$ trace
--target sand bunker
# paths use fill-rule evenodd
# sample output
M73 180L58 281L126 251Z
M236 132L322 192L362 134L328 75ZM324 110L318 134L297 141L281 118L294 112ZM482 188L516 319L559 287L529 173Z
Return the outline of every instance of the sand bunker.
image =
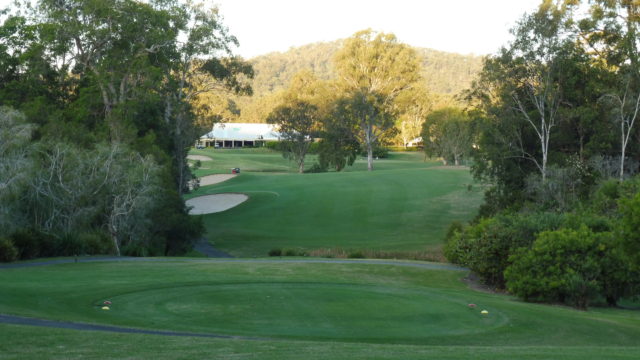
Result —
M193 215L207 214L221 212L237 206L248 199L247 195L236 193L229 193L227 194L219 194L203 196L190 199L186 201L186 205L192 207L189 213Z
M210 175L201 177L200 180L200 186L202 186L213 185L230 179L238 175L234 174L213 174L215 175Z
M187 158L189 160L193 160L208 161L212 161L212 158L208 157L209 156L199 155L188 155Z

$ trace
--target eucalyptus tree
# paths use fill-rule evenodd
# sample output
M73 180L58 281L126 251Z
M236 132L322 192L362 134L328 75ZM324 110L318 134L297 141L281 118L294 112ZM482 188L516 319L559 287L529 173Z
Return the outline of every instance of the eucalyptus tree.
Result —
M619 143L620 149L619 178L621 182L624 178L625 168L625 162L629 142L635 133L634 126L640 110L640 54L638 53L640 45L640 3L636 0L596 0L590 2L588 15L576 22L575 29L597 58L606 64L608 69L614 74L615 80L602 96L600 103L605 105L619 127Z
M398 108L399 115L396 122L396 126L398 130L398 137L405 148L408 143L416 138L420 135L425 118L433 109L434 102L433 97L424 85L418 85L400 94L396 100L396 105Z
M30 154L31 146L30 142L34 129L33 125L27 123L23 114L8 107L0 106L0 232L9 234L24 221L19 210L21 196L25 190L34 167L34 163Z
M373 170L373 149L385 135L389 134L394 129L395 109L394 101L402 92L411 88L420 78L420 61L415 51L407 45L400 43L393 34L377 33L370 30L364 30L357 33L345 41L343 47L336 54L334 60L340 86L345 96L349 98L352 103L350 107L352 111L351 115L357 120L357 133L360 141L367 150L368 170Z
M299 73L293 78L289 87L282 95L282 102L267 116L267 122L278 126L278 130L282 135L286 148L283 149L283 156L292 158L297 164L299 173L304 173L305 158L314 139L319 133L321 124L320 122L327 105L328 91L324 83L320 81L309 71L304 71Z
M471 150L473 137L470 118L461 109L455 108L444 108L433 112L427 115L423 125L421 134L424 144L424 149L427 155L442 157L445 166L452 159L456 166L460 164L462 156L470 154Z

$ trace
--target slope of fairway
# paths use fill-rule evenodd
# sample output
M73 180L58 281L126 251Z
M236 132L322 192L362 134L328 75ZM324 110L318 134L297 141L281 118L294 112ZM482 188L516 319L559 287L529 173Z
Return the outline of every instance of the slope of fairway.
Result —
M562 307L520 303L504 295L481 293L469 289L458 279L466 274L458 270L437 270L422 266L410 267L412 263L384 264L317 262L266 262L262 260L225 261L152 259L139 261L75 263L28 268L0 269L0 313L55 320L131 327L141 329L252 337L260 340L203 340L181 337L179 341L150 335L92 333L91 347L77 346L75 339L86 337L79 331L48 330L25 326L1 325L0 357L27 353L36 356L45 339L66 357L84 357L99 349L98 357L108 358L121 354L121 345L129 350L128 358L156 358L155 344L167 357L186 356L180 343L191 344L188 357L209 356L260 359L296 358L296 352L311 348L325 350L306 354L305 358L343 359L358 354L359 358L409 358L417 354L464 360L477 351L475 358L524 358L597 359L632 358L640 353L637 340L640 335L640 315L638 311L601 309L584 312ZM109 312L101 309L104 300L112 301ZM135 338L140 347L125 347ZM34 341L31 345L23 343L23 337ZM53 358L57 352L52 350L46 358ZM488 309L489 315L480 314L481 309ZM468 308L469 303L477 304L477 308Z
M480 186L474 185L468 170L434 167L437 163L424 163L421 154L396 154L394 159L376 161L377 170L370 172L351 169L347 172L310 174L262 173L243 172L236 178L221 184L201 188L191 196L221 193L245 193L251 198L238 207L222 213L205 215L204 219L210 239L215 242L215 246L236 256L264 256L273 248L289 248L311 250L321 248L340 248L352 250L415 251L438 250L446 229L453 220L465 221L473 218L482 198Z

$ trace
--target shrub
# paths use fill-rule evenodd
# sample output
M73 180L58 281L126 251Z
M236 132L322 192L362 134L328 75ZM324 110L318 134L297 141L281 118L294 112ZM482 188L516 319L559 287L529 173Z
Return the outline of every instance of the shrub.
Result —
M32 230L28 229L21 229L12 234L10 238L17 249L18 253L18 258L24 260L32 259L40 256L42 244L42 240L38 233Z
M563 216L556 213L511 214L507 213L486 219L481 219L477 224L467 227L462 231L450 227L451 236L446 242L443 250L446 257L449 261L468 267L477 274L487 284L501 288L505 287L504 271L510 263L509 257L519 248L523 247L527 248L531 246L539 232L558 229L562 224Z
M322 165L318 163L314 163L309 169L305 170L305 173L320 173L327 172L327 167Z
M364 259L365 257L365 256L362 252L358 251L356 251L348 254L348 258L353 259Z
M269 256L282 256L282 249L276 248L277 249L273 249L269 250L268 255Z
M10 238L18 251L18 258L24 260L40 257L51 257L60 255L56 240L52 236L40 231L33 229L21 229L12 234Z
M385 147L381 146L375 146L373 149L373 157L376 158L384 158L388 157L389 150ZM362 156L368 156L366 147L362 147L360 154Z
M85 254L91 255L98 254L113 254L115 251L112 240L110 238L107 233L101 232L86 232L78 235L78 241L82 244Z
M4 237L0 237L0 262L12 262L18 259L18 251L10 239Z
M85 247L78 236L74 234L65 234L55 240L55 247L56 249L55 254L58 256L75 256L85 254Z
M630 288L625 278L629 271L628 264L616 249L613 236L611 232L595 233L584 225L577 229L565 229L541 232L530 249L521 249L511 257L512 264L504 271L508 290L526 301L566 303L580 309L586 309L592 301L603 296L612 304Z

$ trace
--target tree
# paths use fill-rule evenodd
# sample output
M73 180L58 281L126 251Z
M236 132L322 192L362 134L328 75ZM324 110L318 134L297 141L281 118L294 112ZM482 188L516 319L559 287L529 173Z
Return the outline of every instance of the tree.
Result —
M573 44L566 40L563 28L563 22L569 14L567 8L554 6L551 0L544 0L537 12L524 18L515 31L516 38L511 47L503 50L499 61L507 75L512 78L509 90L512 99L511 106L531 128L537 137L540 151L540 155L536 156L520 146L521 156L533 162L539 170L543 183L547 175L547 165L549 157L551 134L558 121L558 112L562 99L562 84L557 81L563 70L561 66L563 53L567 47L572 48Z
M476 134L472 171L475 177L491 181L495 186L487 192L486 211L493 211L508 207L517 207L529 200L535 200L539 194L524 191L532 178L539 178L540 183L544 185L549 175L549 166L565 167L576 152L585 163L584 156L606 152L609 146L609 135L601 130L608 128L599 124L594 104L599 95L595 95L604 77L568 27L573 17L572 7L565 4L556 5L548 0L543 2L537 12L523 17L514 30L514 40L497 55L487 59L480 77L474 84L470 98L474 107L474 126Z
M424 86L416 85L409 90L400 94L396 100L396 105L399 109L400 115L397 120L396 125L398 132L398 138L402 141L402 146L407 147L408 143L416 138L420 135L425 118L429 112L433 109L433 105L432 96Z
M297 165L299 173L304 173L304 163L306 155L319 130L322 113L326 107L327 94L325 86L315 78L312 73L306 71L298 74L294 77L288 89L284 92L281 104L273 110L267 118L267 123L276 124L285 142L284 156L293 158Z
M25 220L21 218L19 209L19 201L34 168L32 159L30 155L30 143L34 126L26 123L24 115L8 107L0 106L0 231L5 234L10 233Z
M357 136L354 132L357 124L352 116L353 111L350 108L351 102L347 99L339 97L333 101L330 111L322 118L322 129L320 134L319 157L319 165L324 169L333 166L336 171L340 171L348 165L353 165L361 148Z
M468 117L462 110L455 108L445 108L431 113L427 116L422 128L421 134L424 144L426 154L432 156L441 156L445 165L452 159L455 165L459 165L460 159L465 155L470 153L473 140L470 121Z
M380 140L393 129L394 121L394 102L400 93L408 89L419 80L419 60L414 50L406 45L399 43L393 34L376 33L371 30L365 30L357 33L345 41L343 48L337 53L334 60L339 79L339 83L345 94L351 101L352 116L357 120L358 129L356 133L359 139L367 151L368 167L369 171L373 170L373 149Z
M635 121L640 109L640 63L638 51L640 42L638 28L640 24L640 3L632 0L598 0L591 2L589 15L576 23L575 30L590 48L607 66L614 75L614 82L600 99L607 105L609 111L619 125L620 152L619 177L620 182L624 179L625 163L629 141L633 133Z

